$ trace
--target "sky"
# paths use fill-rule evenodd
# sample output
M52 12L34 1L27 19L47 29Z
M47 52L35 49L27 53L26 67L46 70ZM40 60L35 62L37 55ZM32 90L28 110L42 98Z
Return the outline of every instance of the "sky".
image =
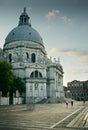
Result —
M25 6L26 8L27 13L30 17L32 27L38 31L43 39L44 45L47 52L47 57L52 57L52 61L55 57L57 60L59 56L60 62L60 63L63 67L64 74L63 77L63 85L67 86L67 83L72 81L74 80L78 80L83 81L88 80L88 0L0 0L0 48L4 48L3 47L5 40L5 39L8 34L14 27L18 26L19 18Z

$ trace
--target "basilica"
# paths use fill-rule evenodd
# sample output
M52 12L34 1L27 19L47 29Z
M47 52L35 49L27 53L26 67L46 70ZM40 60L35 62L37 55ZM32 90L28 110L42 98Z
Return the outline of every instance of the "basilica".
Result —
M31 25L30 18L27 13L25 7L22 13L19 18L19 22L17 27L13 28L8 34L5 40L5 42L3 48L3 58L7 61L11 63L13 67L14 74L18 77L22 78L25 82L26 89L25 98L25 102L28 103L32 97L33 98L34 98L36 103L37 102L41 101L44 99L50 99L48 98L55 99L59 99L59 100L64 98L63 83L63 68L61 64L60 63L59 59L54 59L54 61L52 61L52 59L47 57L47 55L43 41L42 37L40 35Z

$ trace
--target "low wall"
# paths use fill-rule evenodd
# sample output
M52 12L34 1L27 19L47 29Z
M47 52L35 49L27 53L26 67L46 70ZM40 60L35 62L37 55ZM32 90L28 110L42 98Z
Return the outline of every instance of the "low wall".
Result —
M15 97L17 98L13 98L13 104L22 104L23 102L23 98L19 97Z
M0 105L9 105L9 97L0 97Z
M9 97L0 97L0 105L9 105ZM13 100L13 104L22 104L24 99L20 97L14 97Z

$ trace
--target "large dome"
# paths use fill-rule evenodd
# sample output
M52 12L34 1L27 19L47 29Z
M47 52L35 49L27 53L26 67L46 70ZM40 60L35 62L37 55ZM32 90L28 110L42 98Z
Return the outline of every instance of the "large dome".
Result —
M43 41L39 33L34 29L30 26L28 25L22 25L20 26L19 26L13 29L7 36L5 40L5 45L9 43L9 42L21 40L27 40L37 42L43 44Z
M10 32L7 36L5 40L5 42L4 46L7 44L11 43L10 42L22 40L31 41L36 42L42 44L43 44L43 41L40 35L36 30L32 28L30 22L29 21L29 17L26 12L25 8L24 7L24 11L20 16L19 21L19 25Z

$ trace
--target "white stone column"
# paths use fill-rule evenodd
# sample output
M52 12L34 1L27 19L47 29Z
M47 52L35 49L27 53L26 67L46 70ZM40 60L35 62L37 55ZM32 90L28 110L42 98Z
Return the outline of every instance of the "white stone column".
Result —
M29 91L30 87L29 86L29 82L27 82L26 85L26 103L29 103L30 93L30 89Z
M63 82L63 76L61 76L61 97L64 97L64 93Z
M46 87L46 83L44 83L43 86L44 86L43 89L43 97L46 98L47 98Z

